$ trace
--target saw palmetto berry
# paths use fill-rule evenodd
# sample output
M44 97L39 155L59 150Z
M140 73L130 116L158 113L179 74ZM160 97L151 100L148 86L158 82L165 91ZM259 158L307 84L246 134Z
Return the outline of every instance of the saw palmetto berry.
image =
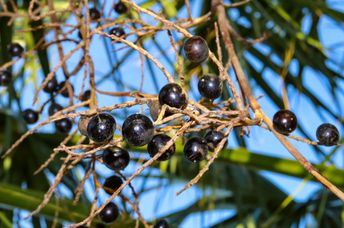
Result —
M43 89L44 92L52 94L53 93L57 91L58 87L58 83L55 77L54 77L50 80L49 80Z
M39 113L38 112L34 110L29 108L30 109L27 109L22 112L22 116L26 123L31 124L35 123L37 122L39 117Z
M9 52L10 56L14 57L18 57L22 55L24 51L24 48L18 43L14 42L14 43L9 44L7 50L8 48L8 54Z
M112 176L107 178L106 179L103 185L103 188L105 192L111 195L121 186L123 182L121 178L119 176L115 175Z
M96 20L100 19L101 15L100 11L98 9L94 8L90 8L89 10L89 14L90 18L92 21L96 21Z
M170 83L168 84L167 84L160 90L159 95L159 101L160 105L164 105L165 104L171 107L182 109L185 109L187 105L187 100L185 92L183 90L178 84L174 83Z
M208 58L209 52L208 46L207 43L202 37L198 36L194 36L192 37L187 39L184 44L184 52L187 58L188 59L192 62L198 64L204 61Z
M170 227L168 222L164 219L162 219L158 220L154 225L153 228L168 228Z
M172 139L168 135L162 134L157 134L159 135L155 135L149 143L147 148L148 154L149 152L150 157L154 157L159 151L162 148ZM160 161L164 161L170 159L170 158L175 152L175 145L174 143L156 160Z
M102 155L102 159L104 163L109 169L114 170L122 170L128 166L130 160L130 156L128 151L120 147L115 146L104 150Z
M326 146L333 146L338 144L339 138L339 132L337 128L333 125L328 123L324 123L319 126L316 131L316 135L318 142L318 144Z
M125 33L125 32L123 28L119 27L115 27L113 28L109 31L109 35L113 35L117 37L121 37L126 34Z
M112 202L110 202L100 211L99 216L100 220L104 223L111 223L115 221L118 218L119 214L119 210L116 204Z
M297 126L297 118L295 114L289 110L281 110L277 112L276 112L274 116L273 117L273 126L276 131L282 134L287 135L295 130Z
M101 113L92 117L89 121L87 128L87 134L90 139L97 143L105 143L111 140L113 136L114 132L116 128L116 122L114 118L109 114L105 113Z
M225 136L224 136L223 132L219 131L211 130L209 131L208 131L204 137L204 138L207 142L208 148L210 151L214 151L217 146L218 146L221 141ZM226 146L228 141L226 139L226 141L223 147L224 149Z
M208 147L207 142L204 138L199 137L195 137L190 139L185 143L184 148L184 155L187 160L194 162L198 162L205 159L207 155L208 151Z
M72 127L72 120L68 118L64 118L62 119L61 119L55 122L55 127L58 132L66 134L67 133L69 133Z
M202 77L201 77L198 83L198 89L201 95L206 98L213 100L221 96L222 92L222 83L219 77L214 76L210 75L206 75Z
M9 71L5 70L0 70L0 86L7 86L11 83L12 79L12 75Z
M59 83L57 87L57 91L60 91L60 93L63 97L70 98L68 97L73 96L74 90L74 89L73 85L69 82L64 81L60 83Z
M147 116L140 114L134 114L126 118L122 126L122 133L123 137L127 143L133 146L142 146L150 142L154 134L154 126L152 122Z
M51 116L55 114L55 113L60 111L64 108L59 104L54 102L52 103L51 104L48 109L48 113L50 117Z
M114 9L116 13L121 14L123 14L127 12L128 10L127 6L122 2L121 1L117 2L115 5L114 3L113 9Z

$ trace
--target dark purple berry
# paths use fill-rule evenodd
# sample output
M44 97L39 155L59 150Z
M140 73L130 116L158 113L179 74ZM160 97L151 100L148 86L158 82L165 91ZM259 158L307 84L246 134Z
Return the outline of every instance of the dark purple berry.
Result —
M71 131L72 125L72 121L70 119L66 118L59 120L55 122L55 128L56 128L58 132L63 133L69 133L70 129Z
M154 126L152 122L147 116L140 114L133 114L126 118L122 126L122 133L123 137L127 143L133 146L142 146L150 142L154 134Z
M103 185L103 187L104 191L110 195L111 195L121 186L123 182L121 178L119 176L115 175L112 176L107 178L106 179Z
M5 70L1 70L0 73L0 86L6 86L10 84L12 80L12 75L9 71Z
M110 141L113 137L114 132L116 128L116 122L114 118L109 114L105 113L101 113L91 118L88 124L87 129L87 134L90 139L97 143L104 143Z
M127 8L125 4L120 1L119 2L115 4L113 8L114 8L115 12L119 13L117 14L122 14L126 13L128 9Z
M184 154L186 159L193 162L197 162L205 159L208 152L208 148L207 141L203 138L199 137L195 137L190 139L189 139L184 146Z
M54 77L50 80L49 80L43 89L44 92L52 94L50 93L52 93L56 92L58 88L58 84L56 78Z
M60 92L63 97L69 98L70 96L69 91L69 87L71 90L71 94L72 96L74 92L74 88L72 84L68 82L67 84L66 81L64 81L62 82L58 85L57 91L61 91Z
M149 143L147 148L148 154L149 152L150 157L154 157L159 151L159 150L167 144L167 142L171 140L171 137L168 136L164 134L157 134L159 135L155 135ZM170 158L175 152L175 145L173 142L172 146L167 149L157 160L160 161L164 161L170 159Z
M200 93L202 96L207 98L213 100L221 96L222 92L222 83L219 77L207 75L206 75L201 78L200 79L198 83L198 89Z
M208 53L209 51L208 46L206 42L202 37L198 36L194 36L192 37L187 39L184 44L184 51L186 56L191 62L196 63L200 63L204 61L208 58Z
M22 116L26 123L31 124L36 123L38 120L39 116L38 112L31 109L27 109L22 112Z
M62 106L56 103L53 103L49 106L48 111L49 116L51 116L55 114L55 113L60 111L64 108Z
M90 99L91 95L91 91L90 90L86 90L82 95L80 99L80 100L84 102L84 101L88 101Z
M162 88L159 93L159 101L160 105L164 105L165 104L171 107L182 109L185 109L187 105L187 100L186 95L182 88L177 84L173 83L169 83Z
M24 48L18 43L12 43L8 45L8 50L9 54L13 57L16 57L21 56L24 51Z
M109 33L111 35L113 35L117 37L121 37L121 36L125 35L125 31L120 27L115 27L111 29Z
M92 21L96 21L96 20L100 19L101 15L99 11L100 10L98 10L95 8L90 8L89 11L90 18Z
M297 119L296 115L292 112L288 110L281 110L277 112L276 112L274 116L273 117L273 126L276 131L282 134L287 135L295 130L297 126Z
M324 123L319 126L316 131L316 135L318 142L318 144L328 146L333 146L338 144L339 138L339 132L337 128L333 125L328 123Z
M115 221L119 215L119 210L117 206L112 201L105 206L103 210L100 211L99 216L100 220L104 223L111 223Z
M165 219L160 219L162 220L158 220L157 223L152 227L155 228L169 228L169 224L168 223Z
M223 133L219 131L211 130L206 133L205 137L204 137L207 142L208 148L210 151L214 151L215 149L219 144L224 137L224 135ZM223 147L224 148L226 148L227 143L227 139Z
M102 158L104 163L109 169L116 170L122 170L127 167L128 163L129 165L130 157L128 151L122 148L116 146L105 150L103 152Z

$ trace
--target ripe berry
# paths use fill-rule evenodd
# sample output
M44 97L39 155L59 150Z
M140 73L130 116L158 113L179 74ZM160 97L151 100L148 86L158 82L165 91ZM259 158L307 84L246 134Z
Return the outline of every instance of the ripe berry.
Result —
M154 228L169 228L169 224L168 223L165 219L162 219L158 221L157 222L153 227Z
M198 85L198 89L200 93L202 96L212 100L217 98L221 96L222 92L222 83L219 77L207 75L205 75L199 80Z
M119 13L117 14L122 14L126 13L128 9L127 8L125 4L120 1L119 2L115 4L113 8L114 8L115 12Z
M71 94L72 96L74 92L74 88L72 84L70 83L66 83L66 81L61 82L59 85L58 83L57 91L62 91L60 92L63 97L69 98L70 96L69 92L69 88L68 87L72 88L71 89L72 94Z
M100 211L99 216L100 220L104 223L111 223L115 221L119 215L119 210L117 206L112 202L110 202Z
M22 116L26 123L31 124L36 123L38 120L39 116L38 112L31 109L27 109L22 112Z
M197 162L205 159L206 155L207 155L208 151L207 141L203 138L199 137L195 137L190 139L189 139L184 146L184 154L186 158L187 159L193 162Z
M116 128L116 122L114 118L109 114L105 113L101 113L91 118L88 124L87 129L87 134L90 139L97 143L102 143L110 141L112 139L114 132Z
M16 57L21 56L24 51L24 48L18 43L12 43L8 45L8 50L9 54L13 57Z
M273 126L276 131L282 134L287 135L295 130L297 126L297 118L294 113L288 110L281 110L277 112L276 112L274 116L273 117Z
M58 84L56 78L54 77L49 81L48 81L46 85L43 89L44 92L48 93L52 93L56 92L58 88Z
M67 133L71 130L72 126L72 121L70 119L66 118L59 120L55 122L55 128L61 133Z
M318 142L318 144L328 146L333 146L337 144L339 140L339 132L337 128L333 125L328 123L324 123L319 126L316 131L316 135Z
M168 136L164 134L157 134L159 135L155 135L149 143L147 148L148 154L149 152L150 157L154 157L159 151L159 150L167 144L167 142L171 140L171 137ZM169 159L175 152L175 144L174 144L164 152L157 160L160 161L164 161Z
M130 158L128 151L122 148L116 146L105 150L103 152L102 158L104 163L109 169L116 170L123 170L129 164Z
M133 114L126 118L122 126L122 134L127 143L133 146L142 146L150 142L154 134L154 126L152 122L147 116L140 114Z
M224 134L223 133L219 131L211 130L206 133L205 137L204 137L207 142L208 148L210 151L214 151L215 149L223 138L224 138ZM226 148L227 143L227 139L226 141L223 148Z
M113 35L117 37L121 37L121 36L125 35L125 31L120 27L115 27L111 29L109 33L109 35Z
M123 182L122 180L119 176L115 175L112 176L107 178L106 179L103 185L103 187L104 191L110 195L111 195L121 186Z
M53 103L49 106L48 111L49 116L51 116L55 114L57 112L62 110L63 108L62 106L57 103Z
M187 39L184 44L184 51L186 56L191 62L196 63L200 63L204 61L208 58L208 53L209 51L208 46L206 42L202 37L198 36L194 36L192 37Z
M185 109L187 105L187 101L185 93L181 87L177 84L173 83L169 83L162 88L159 93L159 101L160 105L164 105L165 104L171 107L183 109Z
M94 21L98 20L101 16L100 12L95 8L90 8L89 11L90 18L93 22Z
M12 76L10 72L6 70L1 70L0 73L0 86L6 86L10 84L12 80Z

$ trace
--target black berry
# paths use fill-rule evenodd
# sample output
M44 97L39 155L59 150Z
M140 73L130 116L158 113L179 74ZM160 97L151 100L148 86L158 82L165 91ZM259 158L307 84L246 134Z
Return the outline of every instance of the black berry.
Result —
M219 131L211 130L206 133L205 137L204 137L207 142L208 148L210 151L214 151L215 149L224 137L224 135L223 133ZM227 144L227 139L226 141L223 148L225 148Z
M154 134L154 126L152 122L147 116L140 114L133 114L126 118L122 126L122 134L127 143L133 146L142 146L150 142Z
M102 143L110 141L112 139L114 132L116 128L116 122L114 118L109 114L105 113L101 113L91 118L88 124L87 129L87 134L90 139L97 143Z
M57 103L54 103L54 102L49 106L48 111L49 116L51 116L55 114L57 112L62 110L63 108L62 106Z
M167 142L171 140L171 137L168 136L164 134L157 134L159 135L155 135L149 143L147 148L148 154L149 152L150 157L154 157L159 151L159 150L167 144ZM175 144L174 144L166 150L157 160L160 161L164 161L169 159L175 152Z
M339 140L339 132L337 128L333 125L328 123L324 123L319 126L316 131L316 135L318 142L318 144L328 146L333 146L337 144Z
M222 92L222 83L219 77L207 75L206 75L201 78L200 79L198 83L198 89L200 93L202 96L212 100L217 98L221 96Z
M189 38L185 41L184 46L184 51L186 56L191 62L196 63L200 63L204 61L208 58L208 53L209 51L208 46L206 42L202 37L198 36L194 36L194 37Z
M121 37L121 36L125 35L125 31L120 27L115 27L111 29L109 33L111 35L113 35L117 37Z
M95 8L90 8L89 11L90 18L92 21L96 21L96 20L100 19L101 15L99 11L100 10L98 10Z
M171 107L183 109L185 109L187 105L187 99L185 93L181 87L177 84L173 83L169 83L162 88L159 93L159 101L160 105L164 105L165 104Z
M48 81L46 85L43 89L44 92L52 94L50 93L52 93L56 92L58 88L58 84L56 79L54 76L52 79Z
M197 162L205 159L208 152L208 148L207 141L203 138L199 137L195 137L190 139L189 139L184 146L184 154L186 159L193 162Z
M67 133L71 130L72 126L72 121L70 119L66 118L59 120L55 122L55 128L56 128L58 132L63 133Z
M10 84L12 80L12 75L9 71L5 70L1 70L0 73L0 86L6 86Z
M115 175L112 176L107 178L106 179L103 185L103 187L104 191L110 195L111 195L121 186L123 182L122 180L119 176Z
M273 126L276 131L282 134L287 135L295 130L297 126L297 119L296 115L292 112L288 110L281 110L277 112L276 112L274 116L273 117Z
M157 223L152 227L155 228L169 228L169 224L168 223L165 219L160 219L162 220L158 220Z
M69 90L69 86L71 90L71 94L72 96L74 92L74 88L72 84L68 82L67 84L66 81L64 81L60 83L57 88L57 91L61 91L60 92L63 97L69 98L70 97Z
M122 14L126 13L128 9L127 8L125 4L120 1L119 2L115 4L113 8L114 8L115 12L119 13L117 14Z
M88 101L90 99L91 95L91 91L90 90L86 90L82 95L80 99L80 100L84 102L84 101Z
M128 151L122 148L116 146L105 150L103 152L102 158L104 163L109 169L116 170L122 170L127 167L128 163L129 165L130 157Z
M8 50L9 54L13 57L16 57L21 56L24 51L24 48L18 43L11 43L10 45L9 43Z
M112 202L110 202L100 211L99 216L100 220L104 223L111 223L115 221L119 215L119 210L117 206Z
M31 109L27 109L22 112L22 116L26 123L31 124L36 123L38 120L39 116L38 112Z

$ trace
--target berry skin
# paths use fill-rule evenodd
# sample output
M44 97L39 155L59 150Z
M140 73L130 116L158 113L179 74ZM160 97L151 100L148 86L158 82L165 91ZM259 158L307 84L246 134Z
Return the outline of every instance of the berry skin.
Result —
M123 137L128 144L134 146L142 146L150 142L150 141L153 137L154 133L154 126L152 122L147 116L140 114L133 114L126 118L122 126L122 133Z
M103 185L103 187L104 191L110 195L111 195L121 186L123 182L122 180L119 176L115 175L112 176L107 178L106 179Z
M91 118L88 124L87 129L87 134L90 139L97 143L104 143L110 141L113 137L114 132L116 128L116 122L114 118L109 114L105 113L101 113Z
M120 27L115 27L111 29L109 33L109 35L113 35L117 37L121 37L121 36L125 35L125 31Z
M22 112L22 116L26 123L31 124L36 123L38 120L39 116L38 112L31 109L27 109Z
M59 120L55 122L55 128L56 128L58 132L63 133L69 133L70 129L71 131L72 125L72 121L70 119L66 118Z
M199 91L202 96L207 98L213 100L221 96L222 92L222 83L219 77L207 75L206 75L202 77L201 77L198 83L198 89Z
M62 110L63 108L62 106L56 103L53 103L49 106L48 111L49 116L51 116L55 114L57 112Z
M171 137L168 136L164 134L157 134L159 135L155 135L149 143L147 148L148 154L149 152L150 157L154 157L159 151L159 150L167 144L167 142L171 140ZM174 144L164 152L157 160L160 161L165 161L169 159L175 152L175 144Z
M104 223L111 223L115 221L119 215L119 210L117 206L112 202L110 202L104 207L102 211L100 211L99 216L100 220Z
M157 222L153 227L154 228L169 228L169 224L168 223L165 219L162 219L158 221Z
M288 110L281 110L277 112L276 112L274 116L273 117L273 126L276 131L282 134L287 135L295 130L297 126L297 119L296 115L292 112Z
M1 72L0 70L0 86L6 86L10 84L12 80L12 74L10 72L6 70L2 70Z
M223 138L224 138L224 134L223 133L219 131L211 130L206 133L205 137L204 137L207 142L208 148L210 151L214 151L215 149ZM226 140L225 144L224 144L223 148L227 148L226 147L228 141Z
M187 105L187 99L185 93L181 87L177 84L173 83L168 83L170 84L167 84L160 90L159 95L159 101L160 105L164 105L165 104L171 107L182 109L185 109Z
M206 156L208 152L208 148L207 141L203 138L199 137L196 137L189 139L184 146L184 152L185 158L192 162L197 162L205 159Z
M103 151L103 153L102 158L104 163L109 169L114 170L122 170L127 167L128 163L129 165L130 157L128 151L122 148L116 146L111 148L110 148Z
M43 89L44 92L52 94L50 93L52 93L56 92L58 88L58 84L56 78L54 77L49 81L48 81L46 85Z
M184 51L187 58L193 63L199 64L207 59L209 54L208 53L209 51L208 46L206 42L202 37L198 36L194 36L192 37L187 39L184 44Z
M72 96L74 92L74 88L72 84L70 83L67 84L64 80L63 83L62 81L59 85L58 83L57 91L62 91L60 92L63 97L68 98L69 98L70 94L69 93L69 88L68 88L70 85L71 89L72 94L71 94Z
M18 43L12 43L8 45L8 50L9 54L13 57L17 57L21 56L24 51L24 48Z
M316 131L316 135L318 142L318 144L328 146L333 146L337 144L339 140L339 132L337 128L333 125L328 123L324 123L319 126Z
M115 4L113 8L114 8L115 12L119 13L117 14L122 14L126 13L128 9L125 4L120 1L119 2Z
M86 90L82 95L80 99L80 100L84 102L84 101L88 101L90 99L91 95L91 91L90 90Z
M96 20L100 19L101 15L99 11L95 8L90 8L89 11L90 18L92 21L96 21Z

